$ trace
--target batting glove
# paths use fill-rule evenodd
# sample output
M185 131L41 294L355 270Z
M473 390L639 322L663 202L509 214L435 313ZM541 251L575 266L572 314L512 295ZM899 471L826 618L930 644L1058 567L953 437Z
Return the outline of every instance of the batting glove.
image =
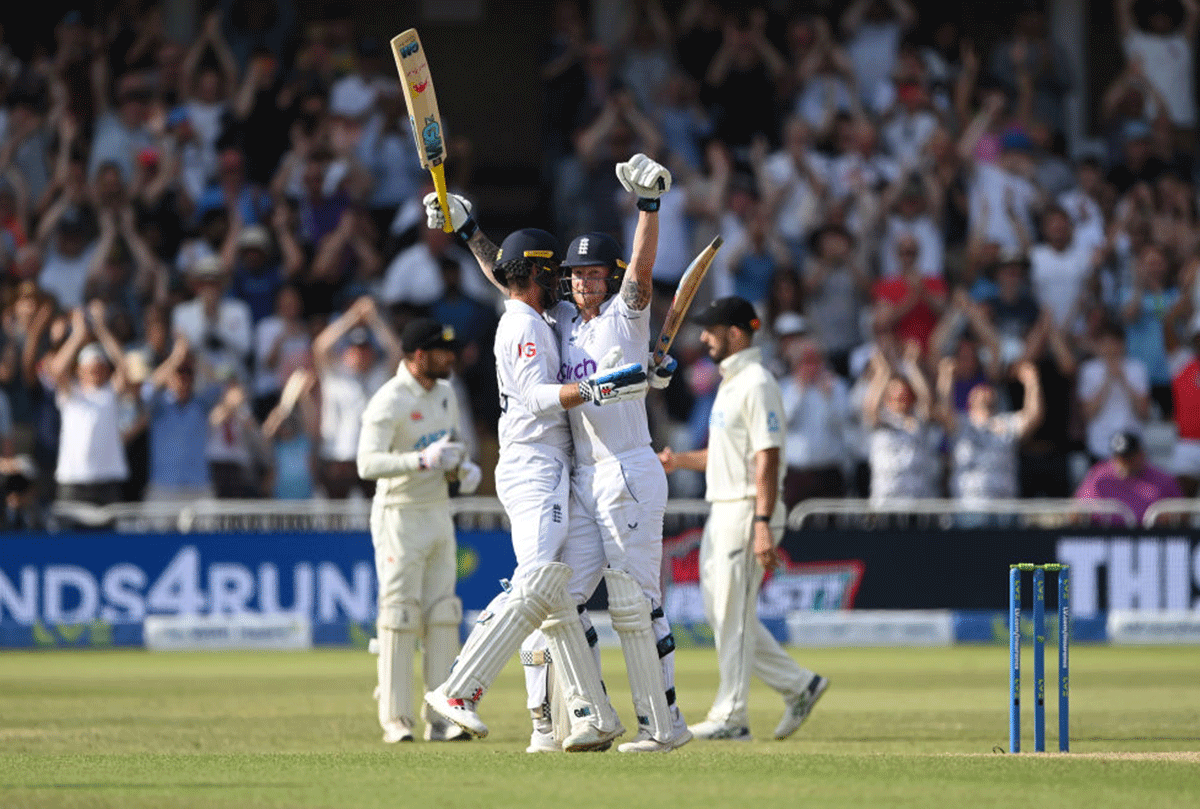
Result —
M623 354L620 347L614 347L605 355L594 374L579 383L579 392L584 401L591 401L598 406L644 398L648 385L646 373L641 363L632 363L622 364Z
M677 361L669 355L666 355L662 362L651 366L648 376L648 383L650 387L657 389L664 389L668 387L678 366Z
M477 489L481 481L482 475L481 467L468 459L464 459L458 469L459 493L465 495L473 494Z
M423 470L448 470L456 468L462 463L466 449L462 443L451 441L448 433L435 441L419 453L419 468Z
M671 187L671 173L662 165L640 153L635 155L628 161L615 165L616 176L626 190L638 196L638 209L657 212L659 203L658 198Z
M447 206L449 210L452 228L457 236L465 241L471 237L477 229L477 225L472 215L472 204L465 198L456 194L447 194ZM445 223L445 216L440 206L436 192L430 192L423 199L427 220L427 227L434 230L442 230Z

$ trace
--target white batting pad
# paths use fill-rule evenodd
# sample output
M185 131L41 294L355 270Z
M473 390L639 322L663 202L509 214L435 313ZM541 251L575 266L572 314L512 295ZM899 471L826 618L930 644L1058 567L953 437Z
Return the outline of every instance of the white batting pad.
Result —
M462 608L460 599L452 596L440 600L431 607L426 618L423 642L423 663L424 681L427 688L431 688L445 681L449 674L455 658L459 650L459 630L462 618Z
M399 631L383 627L377 627L379 652L377 660L378 686L378 716L381 726L387 728L387 723L399 719L412 726L413 655L415 651L416 633L412 631Z
M651 736L661 742L669 740L673 734L673 718L667 701L662 669L651 621L651 604L634 578L623 571L608 568L604 574L608 591L609 611L613 627L621 641L635 710L639 725L649 731Z
M570 567L560 563L548 563L512 585L512 590L496 614L482 614L442 690L448 698L478 700L527 636L544 621L553 606L565 599L565 588L570 576Z
M599 669L587 640L574 603L564 590L560 601L552 610L542 625L542 631L546 635L555 669L555 680L562 690L561 704L567 709L573 736L576 730L588 725L610 730L619 723L604 691ZM556 722L556 734L562 733Z

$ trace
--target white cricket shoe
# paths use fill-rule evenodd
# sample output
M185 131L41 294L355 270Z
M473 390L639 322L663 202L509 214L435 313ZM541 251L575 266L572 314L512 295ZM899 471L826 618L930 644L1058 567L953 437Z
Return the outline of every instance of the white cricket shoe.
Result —
M384 722L383 729L383 740L386 743L411 742L414 740L414 735L409 724L405 720L399 719Z
M553 732L544 733L537 730L533 730L530 739L530 743L525 752L530 753L556 753L564 751L561 745L555 740Z
M589 723L583 723L578 729L573 731L562 743L562 749L568 752L581 752L596 751L601 752L609 749L612 745L613 741L625 733L625 728L618 722L612 729L606 730Z
M470 734L459 726L443 719L437 718L427 723L424 735L425 740L434 742L449 741L467 741L472 738Z
M666 742L661 742L655 739L647 732L643 731L633 740L618 746L618 751L622 753L644 753L667 752L677 749L693 740L694 734L685 726L681 731L677 732Z
M488 735L488 729L475 710L476 700L467 699L449 698L445 693L442 685L425 694L424 700L431 710L461 728L473 737L483 738Z
M830 684L829 679L816 674L802 693L793 698L785 701L785 710L783 716L774 732L774 739L781 740L787 738L797 730L809 715L813 708Z
M720 721L706 720L688 728L695 738L709 740L734 741L751 741L752 737L748 727L743 725L736 725Z

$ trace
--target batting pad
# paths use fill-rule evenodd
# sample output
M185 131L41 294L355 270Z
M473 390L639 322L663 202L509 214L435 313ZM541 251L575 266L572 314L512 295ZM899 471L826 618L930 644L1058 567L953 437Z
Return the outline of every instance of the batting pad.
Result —
M448 698L478 700L527 636L544 621L552 606L566 599L565 588L571 573L569 566L559 563L547 563L513 584L511 592L498 613L481 617L445 684L445 693Z
M638 724L647 729L653 738L662 743L673 737L673 718L667 701L662 669L651 620L651 604L634 578L623 571L608 568L604 574L608 591L609 611L613 626L621 642Z
M585 634L575 605L564 589L561 599L540 627L547 638L555 671L555 683L562 688L561 704L566 708L572 729L584 724L591 724L603 728L613 728L617 720L605 693L599 670ZM556 735L562 732L556 721Z
M377 626L379 652L377 662L378 684L378 716L381 726L386 726L387 722L399 719L405 721L411 728L413 724L412 717L413 659L417 634L411 630L400 631Z
M433 604L426 615L423 642L423 663L424 681L427 688L432 688L446 680L459 650L459 630L462 619L462 601L453 595L441 599Z

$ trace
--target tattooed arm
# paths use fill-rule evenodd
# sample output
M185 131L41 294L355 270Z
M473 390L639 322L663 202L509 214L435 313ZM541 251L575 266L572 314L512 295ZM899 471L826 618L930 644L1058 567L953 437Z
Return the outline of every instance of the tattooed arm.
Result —
M658 212L640 211L634 238L631 260L625 272L620 291L621 296L631 310L639 311L648 307L652 294L652 272L656 257L658 234Z
M503 293L507 296L508 289L498 282L494 274L494 269L499 248L480 230L476 230L467 241L467 245L474 256L484 276L488 280Z

